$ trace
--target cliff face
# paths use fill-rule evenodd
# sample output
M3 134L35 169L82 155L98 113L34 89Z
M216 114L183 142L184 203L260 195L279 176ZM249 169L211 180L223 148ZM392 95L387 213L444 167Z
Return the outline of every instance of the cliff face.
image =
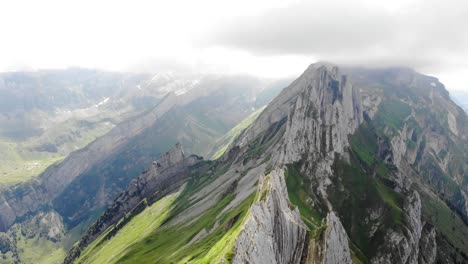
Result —
M272 158L275 167L298 163L298 170L303 178L303 197L289 196L297 206L314 208L324 215L336 211L335 226L340 226L341 238L333 247L342 250L328 258L325 252L326 240L308 237L308 246L306 262L317 263L338 263L350 261L347 251L363 262L382 263L435 263L438 252L443 251L432 238L435 234L451 241L453 250L463 244L453 234L445 232L438 221L432 222L438 226L440 234L428 222L434 213L431 203L436 201L428 199L422 202L419 193L440 193L441 179L453 179L457 184L457 188L447 191L443 188L448 205L460 208L461 215L457 216L453 224L466 231L466 221L463 225L466 185L459 180L467 168L453 157L466 157L466 149L457 147L466 145L466 139L458 131L466 129L466 118L447 96L443 86L436 79L403 69L379 72L388 79L375 78L375 71L360 79L359 70L345 70L351 77L341 75L335 66L327 64L310 65L302 76L281 93L239 138L234 145L245 146L251 145L257 137L264 137L272 127L286 119L282 139L273 147ZM432 153L452 152L434 160ZM303 216L308 214L307 210L301 210L302 220L309 221ZM348 239L359 248L349 249ZM438 109L442 114L429 111L430 107ZM319 228L308 225L313 234ZM454 259L464 259L463 255L455 255ZM426 172L432 176L428 181ZM447 164L455 167L449 170ZM459 200L453 198L456 192ZM424 184L414 183L423 180ZM357 80L353 86L352 80ZM339 255L342 261L337 261Z
M327 201L326 186L332 183L330 179L333 175L332 164L336 154L345 154L346 149L349 144L348 137L359 125L362 119L362 108L359 95L345 76L341 75L336 66L327 64L317 64L311 66L295 81L278 96L257 119L255 123L240 135L236 143L241 146L248 146L259 137L264 137L272 127L280 125L280 120L286 120L283 125L284 134L272 148L272 167L283 168L289 164L302 161L309 166L304 169L308 174L307 179L320 183L315 196L321 196L328 210L333 210L333 206ZM286 187L284 181L277 180L283 187L270 187L268 191L276 195L281 195L284 202L278 198L272 199L268 208L266 203L254 206L250 214L252 219L272 219L265 222L274 224L275 230L283 231L276 239L280 241L286 241L289 246L288 255L281 255L282 250L275 248L276 240L268 237L258 237L258 233L275 234L267 231L271 229L270 225L258 225L248 222L236 245L236 250L243 249L234 259L255 263L266 256L269 256L271 263L299 263L298 255L305 259L307 263L335 263L339 259L347 263L351 262L347 236L339 219L331 212L326 222L331 226L326 228L325 237L319 242L311 239L302 232L300 236L293 235L305 227L311 233L311 228L306 226L301 218L297 208L291 212L289 208L280 210L295 215L295 217L279 217L283 214L275 214L275 208L282 208L286 202L290 204ZM284 178L284 170L280 170L274 176L278 178ZM261 212L267 212L258 217L260 205L267 207ZM248 243L248 237L257 239ZM267 252L273 249L276 254ZM297 230L293 229L290 225L295 226ZM285 191L278 192L278 188ZM302 251L299 255L296 250ZM246 248L251 248L249 253Z
M304 258L304 263L309 263L313 264L318 263L330 264L335 263L353 263L351 257L351 252L348 243L348 237L339 219L334 212L330 212L327 216L326 221L326 228L324 232L318 240L311 240L309 246L305 260Z
M284 150L285 155L283 163L289 163L298 161L302 155L314 156L314 158L334 155L332 153L343 153L349 144L347 139L348 135L352 134L361 122L362 118L362 109L360 97L345 75L341 75L337 67L329 65L322 66L318 65L311 65L301 78L306 80L298 97L294 101L288 115L288 121L285 135Z
M233 263L299 263L301 259L306 237L307 228L303 223L300 217L299 209L291 210L288 205L286 185L284 181L284 171L280 169L273 171L264 178L260 188L264 192L261 199L251 207L249 215L235 244Z
M436 87L429 93L424 87L433 87L434 79L403 70L369 72L361 69L347 70L344 76L335 65L319 63L312 65L295 81L267 106L254 122L237 137L222 158L212 162L200 162L192 177L182 177L176 188L186 182L187 186L175 202L163 225L155 228L152 234L132 244L125 254L114 258L112 262L178 261L185 262L209 261L215 263L328 263L425 263L466 261L465 243L467 230L463 210L455 210L465 205L466 183L458 179L465 167L455 156L465 157L465 150L456 146L455 142L465 142L461 133L467 116L461 117L445 96L443 87ZM148 170L149 176L130 186L126 193L136 191L144 193L140 186L159 186L163 177L157 173L165 162L157 162ZM444 225L439 215L452 215L449 225L458 228L463 235L454 233ZM436 148L446 148L454 153L434 158ZM427 104L444 110L445 114L438 115L427 109ZM447 196L438 196L437 186L452 186L444 192ZM134 201L118 199L122 204L135 204L143 195ZM68 260L77 256L71 251ZM432 140L434 134L443 140ZM428 179L425 171L432 171ZM166 188L175 183L169 181ZM108 250L103 246L98 250Z

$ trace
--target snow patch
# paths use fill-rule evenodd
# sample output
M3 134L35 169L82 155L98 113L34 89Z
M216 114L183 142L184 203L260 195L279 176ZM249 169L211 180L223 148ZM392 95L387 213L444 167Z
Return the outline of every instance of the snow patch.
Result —
M108 102L109 98L110 97L106 97L104 100L95 105L94 106L94 107L98 107Z
M437 86L436 83L432 82L430 84L431 86L436 87Z
M169 92L171 88L173 89L175 88L174 94L177 96L181 95L186 93L199 84L201 82L198 80L190 80L192 81L182 82L174 82L174 86L170 87L170 86L165 87ZM177 87L178 86L180 87Z

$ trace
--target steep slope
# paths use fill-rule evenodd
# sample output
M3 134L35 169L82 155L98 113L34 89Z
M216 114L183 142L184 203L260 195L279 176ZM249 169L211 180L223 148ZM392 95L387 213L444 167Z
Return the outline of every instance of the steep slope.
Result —
M263 110L266 106L265 105L251 114L234 127L227 133L216 142L211 151L209 155L212 159L216 159L220 157L227 151L229 147L239 134L243 132L243 130L252 124Z
M407 69L344 69L344 76L335 64L319 63L311 66L264 109L254 122L235 139L223 156L214 161L201 161L173 176L177 181L166 198L154 186L149 193L157 193L157 198L130 195L136 199L117 199L69 253L65 263L97 263L98 251L117 252L111 248L119 248L118 254L107 256L106 261L122 263L402 263L456 263L468 261L466 211L466 114L451 101L442 85L435 78L424 76ZM139 237L125 238L121 229L131 230L128 223L138 223L163 199L172 199L155 217L156 224ZM132 186L120 197L128 197L137 185ZM145 212L135 217L130 213L118 218L128 212ZM153 181L163 180L168 176L158 175ZM143 174L139 181L149 177Z
M95 139L107 132L124 119L150 108L149 104L136 107L131 102L144 98L137 95L123 99L120 95L124 90L131 90L140 83L145 81L149 76L142 74L115 73L83 69L73 69L49 70L29 72L20 72L0 73L0 185L9 185L27 180L38 175L46 168L53 163L64 158L73 151L82 148ZM152 105L156 104L159 98L152 97ZM126 101L125 106L117 102Z
M259 95L276 86L262 82L247 82L240 77L220 77L207 77L183 94L170 94L152 109L121 123L109 132L84 148L73 153L63 161L49 168L39 176L37 180L4 188L1 193L0 217L2 230L11 244L17 245L13 231L17 226L30 221L39 214L58 214L62 236L52 243L58 249L68 248L79 236L128 185L135 178L158 156L177 142L185 144L187 153L208 153L213 143L241 120L252 112L257 104L256 98L268 101L268 97ZM21 254L16 254L14 247L6 247L2 254L11 254L23 261ZM48 235L42 235L38 243L47 244L51 239ZM31 237L37 235L31 232Z

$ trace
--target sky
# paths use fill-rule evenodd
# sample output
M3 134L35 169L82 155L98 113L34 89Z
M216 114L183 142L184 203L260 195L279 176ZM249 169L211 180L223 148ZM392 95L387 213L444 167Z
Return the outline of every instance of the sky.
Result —
M468 1L464 0L331 0L311 1L289 0L240 0L232 1L212 0L130 1L82 0L78 1L56 0L0 0L0 71L6 71L76 67L94 68L115 71L153 72L164 71L181 71L230 74L249 74L268 78L297 76L311 63L321 60L347 65L359 65L375 67L400 66L411 67L423 73L438 77L450 90L468 91L468 8Z

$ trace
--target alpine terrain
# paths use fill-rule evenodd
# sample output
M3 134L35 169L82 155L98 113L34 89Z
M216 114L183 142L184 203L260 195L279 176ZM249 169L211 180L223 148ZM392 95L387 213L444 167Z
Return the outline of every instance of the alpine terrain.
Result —
M86 230L127 186L158 157L179 141L183 144L186 152L211 157L219 148L225 148L242 126L247 126L265 105L285 87L285 80L263 80L248 76L201 75L186 76L160 73L153 76L145 74L118 74L87 70L66 70L6 73L0 76L0 99L13 104L10 108L3 105L0 110L0 156L2 173L0 177L0 263L61 263L67 252ZM41 165L36 170L29 170L30 163ZM22 101L30 93L31 99ZM16 131L23 131L26 135L21 135Z
M89 215L91 205L105 196L109 202L105 211L95 210L97 218L68 252L65 263L355 263L468 263L468 120L464 111L453 102L444 87L436 78L423 75L406 68L378 68L341 67L328 63L317 63L311 65L263 109L253 114L223 137L218 137L217 150L208 150L216 159L203 159L199 149L177 137L171 143L172 149L153 160L138 177L107 185L106 165L102 165L107 156L85 159L87 166L97 166L86 176L76 176L83 170L67 169L67 173L55 173L52 169L44 171L42 184L19 188L2 194L0 217L3 230L38 208L52 207L57 212L40 219L52 223L61 217L72 227ZM109 164L130 166L134 161L132 153L163 139L146 136L135 139L133 133L114 139L115 128L106 136L87 147L86 153L104 153L101 149L125 143L127 153ZM169 113L164 100L151 113L163 117ZM68 183L81 178L89 180L80 188ZM71 161L60 163L58 169L78 164ZM53 189L64 190L66 184L68 190L49 196ZM111 144L100 144L107 137L112 138ZM131 123L125 123L124 131L135 126ZM125 185L126 191L110 196ZM43 232L54 233L55 228L45 228ZM145 118L140 121L149 127ZM176 119L180 112L172 112Z

